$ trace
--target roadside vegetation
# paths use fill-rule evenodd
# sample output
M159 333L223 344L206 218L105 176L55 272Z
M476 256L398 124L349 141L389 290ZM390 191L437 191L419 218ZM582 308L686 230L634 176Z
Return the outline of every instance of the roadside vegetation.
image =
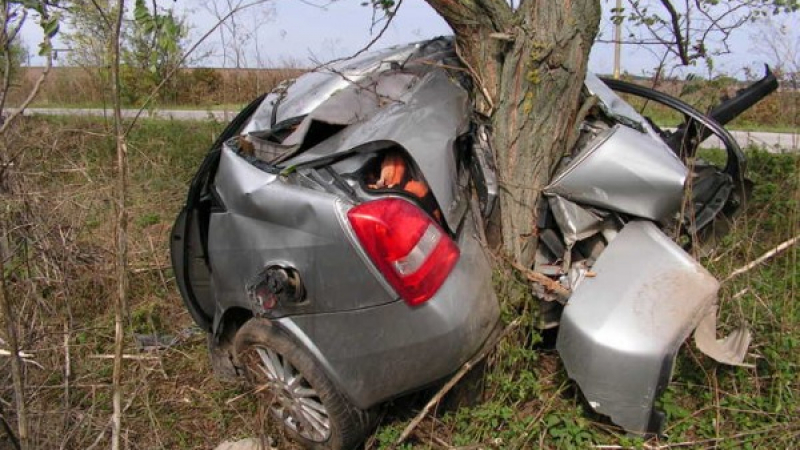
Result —
M284 68L262 69L222 69L204 68L182 69L178 71L170 89L163 91L150 107L174 109L229 110L237 111L255 97L271 90L284 80L293 78L305 71L294 64ZM44 108L109 108L110 100L102 87L105 79L96 69L73 67L54 68L42 87L41 92L32 106ZM797 133L800 129L800 91L785 89L773 94L735 120L728 128L737 130ZM743 84L729 77L719 77L713 80L694 79L687 81L661 81L655 88L678 97L704 111L719 103L721 96L732 96ZM676 112L660 105L645 102L640 99L628 98L630 102L661 127L675 127L683 121ZM21 68L20 84L12 89L9 95L9 104L13 106L22 101L23 96L35 82L39 70L35 68ZM139 93L131 92L122 99L127 107L140 107L139 101L150 88L142 86ZM643 84L651 86L651 82L639 80Z
M746 322L754 333L750 370L718 366L688 344L681 349L674 379L661 403L668 418L667 439L647 442L629 437L585 406L574 384L568 380L549 336L536 332L533 305L525 303L527 285L507 273L496 273L506 321L519 316L524 319L503 342L487 363L483 393L470 408L455 409L444 403L418 426L405 448L445 448L477 444L486 448L589 448L593 445L621 446L600 448L653 448L656 444L697 448L791 448L800 438L800 383L796 375L800 358L799 252L796 247L723 285L721 299L724 331ZM21 227L12 232L15 258L5 267L8 274L20 274L19 282L11 282L13 308L26 326L19 338L22 350L31 355L24 365L28 388L28 408L33 448L106 448L110 434L111 388L114 316L113 228L112 163L114 143L108 124L98 119L74 118L48 119L28 118L9 131L17 147L25 150L25 157L17 162L13 179L20 194L3 205ZM207 148L224 125L212 122L142 121L129 136L130 180L130 291L124 349L126 361L122 397L126 448L210 449L223 440L275 432L263 427L263 408L254 402L242 386L220 382L212 376L206 355L204 334L197 329L182 304L170 268L168 250L170 224L183 201L188 182ZM752 199L735 223L733 233L702 261L721 279L800 231L800 159L795 155L773 155L751 150L749 175L755 183ZM391 404L367 448L388 448L430 395L420 395ZM3 403L4 419L13 424L13 408ZM1 385L0 398L12 398L10 383ZM0 448L7 444L4 430L0 431Z
M304 71L289 63L286 67L270 69L239 69L183 68L177 71L169 88L160 92L152 107L184 109L215 109L223 106L236 111L262 93L270 91L281 81L296 77ZM106 88L107 74L95 68L71 67L58 67L53 69L32 106L51 108L110 108L110 94ZM22 67L19 84L11 89L8 100L11 107L18 105L33 85L41 69ZM148 83L130 86L122 99L125 106L138 108L152 88Z

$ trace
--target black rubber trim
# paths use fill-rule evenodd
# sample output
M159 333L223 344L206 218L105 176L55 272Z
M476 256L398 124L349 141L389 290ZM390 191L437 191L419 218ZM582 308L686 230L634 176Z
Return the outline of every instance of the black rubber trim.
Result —
M676 98L653 89L628 82L606 78L601 79L614 91L633 95L647 99L681 112L709 130L721 140L725 146L728 157L724 171L731 176L733 180L741 180L746 167L746 157L732 135L717 121L699 111L690 105ZM680 148L683 139L677 139L677 149L675 144L670 144L676 154L681 155ZM694 156L693 153L686 156Z

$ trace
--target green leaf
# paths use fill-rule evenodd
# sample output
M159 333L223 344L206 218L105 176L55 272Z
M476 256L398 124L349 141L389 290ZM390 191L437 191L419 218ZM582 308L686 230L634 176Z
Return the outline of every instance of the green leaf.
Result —
M48 38L52 38L58 33L59 29L59 15L55 15L47 20L42 19L41 26L44 33Z
M39 56L47 56L51 54L53 49L51 42L49 40L45 40L39 44Z
M135 21L139 23L143 23L152 22L152 19L146 5L144 0L136 0L135 4L134 13L134 17Z

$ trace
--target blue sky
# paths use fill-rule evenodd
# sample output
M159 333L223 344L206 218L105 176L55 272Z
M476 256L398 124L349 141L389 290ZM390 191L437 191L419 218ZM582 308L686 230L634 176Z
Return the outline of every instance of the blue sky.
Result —
M239 15L240 30L254 35L243 55L246 65L253 67L281 65L290 60L301 65L312 65L311 60L324 60L345 56L361 48L370 40L371 8L361 6L362 0L340 0L323 7L312 5L313 1L323 5L324 0L276 0L269 3L270 7L255 7ZM452 33L445 22L422 0L404 0L397 16L377 45L381 47ZM739 32L733 40L734 54L716 58L717 71L740 76L742 66L762 64L764 59L754 48L751 30L746 29ZM185 16L192 28L191 35L194 41L206 32L217 20L202 6L202 1L177 0L174 4L179 13ZM631 73L640 74L650 71L657 63L657 59L648 51L627 46L623 50L622 68ZM599 73L611 73L613 65L613 47L608 44L595 44L590 61L590 69ZM211 56L196 64L208 66L222 66L223 62L219 32L215 33L201 48ZM24 34L28 47L35 50L38 37L36 26L28 26ZM607 38L611 37L610 22L606 17L600 31ZM603 0L606 13L611 6L609 0ZM169 1L162 1L163 5L173 4ZM800 27L796 17L792 19ZM38 64L34 58L31 64Z

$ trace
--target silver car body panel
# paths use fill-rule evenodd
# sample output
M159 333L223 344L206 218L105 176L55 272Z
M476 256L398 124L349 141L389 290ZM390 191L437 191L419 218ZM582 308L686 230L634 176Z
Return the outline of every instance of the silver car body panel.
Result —
M416 43L409 45L402 45L365 53L361 56L325 66L289 82L268 95L249 123L244 129L244 133L270 129L274 105L279 105L275 115L276 123L309 114L339 91L355 84L371 74L389 69L394 64L403 62L415 53L422 44Z
M688 172L687 168L665 144L649 135L623 125L618 125L597 135L554 179L545 189L546 195L557 195L576 203L589 205L657 221L665 221L671 218L679 211L684 192L684 185Z
M470 115L469 100L467 92L442 70L435 70L423 76L413 84L409 90L365 119L347 127L339 133L316 146L304 151L295 157L281 163L287 167L310 163L361 149L365 151L375 151L374 144L383 142L385 147L396 144L405 149L417 164L442 210L445 221L452 228L457 224L463 214L466 201L458 187L457 176L457 159L455 142L457 138L468 131ZM328 101L333 102L338 99L334 97Z
M576 288L564 309L557 341L557 347L569 376L577 382L589 403L596 411L609 416L613 422L632 432L657 432L660 421L653 405L669 380L677 350L714 303L719 285L714 277L651 222L635 221L627 224L602 253L593 268L594 277L588 277Z
M274 320L316 357L332 380L355 405L364 408L441 379L451 373L478 351L499 320L499 307L492 285L488 258L479 242L474 215L465 214L457 240L462 255L452 273L435 295L422 305L413 308L401 301L360 250L344 217L351 205L338 196L292 183L284 177L262 171L224 146L216 178L216 191L227 210L210 214L208 249L217 306L215 324L229 308L254 309L247 290L266 266L276 265L293 267L301 274L308 299L296 305L280 305L263 315Z
M577 242L587 238L601 231L603 225L604 217L588 209L557 195L548 196L548 202L556 222L563 235L565 243L568 247Z
M747 355L749 346L752 338L752 334L746 326L738 327L725 337L721 339L717 339L717 308L716 304L703 318L695 331L694 338L697 348L705 354L720 363L723 364L742 367L754 368L755 365L744 362Z
M285 178L258 169L224 146L216 179L216 190L228 211L211 214L208 246L216 299L222 311L232 306L251 308L246 289L264 268L274 264L290 266L301 272L309 301L296 305L283 305L288 309L273 311L273 315L354 310L396 301L398 297L373 276L363 276L370 273L362 258L351 244L340 223L337 204L341 200L335 195L288 183Z
M452 373L478 351L498 323L499 307L492 285L489 261L484 249L476 237L477 231L472 214L468 214L458 240L461 256L453 272L433 298L419 306L411 307L402 301L375 307L331 314L298 315L279 319L277 323L299 340L327 370L333 381L358 408L366 408L443 378Z
M584 84L589 93L597 98L599 107L610 117L623 124L640 131L646 132L656 140L663 144L662 138L655 131L647 120L627 102L616 93L601 79L596 75L592 73L587 73Z

